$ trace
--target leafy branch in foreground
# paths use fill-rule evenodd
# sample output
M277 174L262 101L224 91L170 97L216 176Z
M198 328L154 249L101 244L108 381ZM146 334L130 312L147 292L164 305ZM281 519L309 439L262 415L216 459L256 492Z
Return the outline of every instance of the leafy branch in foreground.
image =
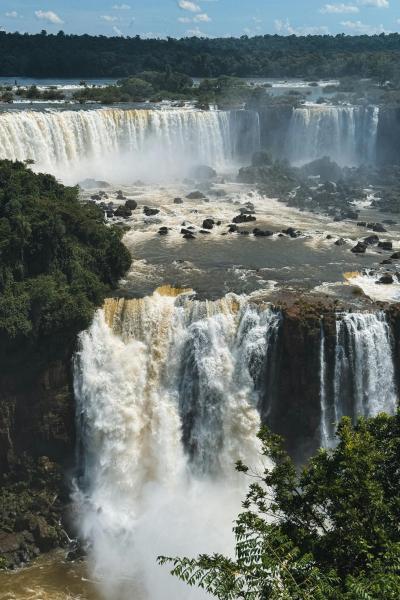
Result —
M394 416L380 415L372 419L361 419L355 427L349 419L343 419L338 429L338 445L334 451L320 450L300 473L282 447L281 439L264 428L260 433L263 455L273 467L266 467L250 486L240 514L235 524L236 555L235 559L216 554L211 556L201 555L197 559L159 557L159 564L173 564L171 573L191 586L196 586L223 600L394 600L400 598L400 533L399 528L400 506L400 413ZM249 473L248 467L238 462L237 471Z

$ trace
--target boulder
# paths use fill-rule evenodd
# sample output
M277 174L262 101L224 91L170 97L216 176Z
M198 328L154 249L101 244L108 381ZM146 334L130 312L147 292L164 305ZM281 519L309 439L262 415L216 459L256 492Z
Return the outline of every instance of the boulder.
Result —
M217 176L217 172L212 168L206 165L200 165L193 168L190 172L190 176L198 181L209 181L213 179Z
M290 227L285 230L282 230L282 233L292 238L296 238L300 236L301 234L301 232L297 231L292 227Z
M148 217L157 215L160 211L159 209L151 208L147 206L146 205L143 209L144 214Z
M369 245L374 245L379 243L379 237L376 235L372 235L367 237L363 240L364 244Z
M187 199L194 200L201 200L205 198L205 196L202 192L198 191L196 191L189 193L186 197Z
M391 251L393 249L393 245L391 241L382 241L378 243L378 247L382 249L383 250Z
M394 279L392 275L390 273L386 273L380 277L377 283L382 284L389 285L387 284L392 284L394 283Z
M111 187L109 183L105 181L97 180L89 178L88 178L78 183L78 186L85 190L100 188L106 189Z
M399 260L400 258L400 252L396 251L398 252L393 253L391 257L390 258L395 260Z
M203 221L202 228L205 229L212 230L215 224L215 222L212 218L208 218Z
M238 215L232 219L233 223L239 224L242 223L246 223L254 221L256 221L256 217L255 217L252 215L244 215L240 214L242 215Z
M235 224L230 224L228 227L229 234L230 233L234 233L238 232L238 228L239 229L237 225Z
M260 230L259 228L255 228L253 231L253 235L256 237L269 237L273 235L273 232L269 230Z
M335 245L340 247L341 246L347 245L346 244L346 240L343 238L339 238L339 239L335 241Z
M175 199L173 200L174 204L183 204L183 199L179 197L175 197L177 198L173 198Z
M209 234L212 233L208 230L202 229L198 232L201 234Z
M164 227L160 227L159 231L159 235L163 236L168 235L169 230L168 229L167 227L163 226Z
M125 200L126 198L121 190L118 190L116 193L117 200Z
M196 239L195 235L191 232L188 232L183 235L183 238L187 240L191 240Z
M359 221L358 223L357 221L357 226L360 227L367 227L367 223L364 221Z
M351 252L358 254L363 254L366 252L367 248L367 244L366 244L363 242L358 242L356 246L354 246L351 250Z
M128 208L125 206L119 206L116 210L114 214L116 217L127 218L131 217L132 215L132 211Z
M136 201L133 199L128 199L125 203L125 207L133 211L134 210L136 209L138 205Z

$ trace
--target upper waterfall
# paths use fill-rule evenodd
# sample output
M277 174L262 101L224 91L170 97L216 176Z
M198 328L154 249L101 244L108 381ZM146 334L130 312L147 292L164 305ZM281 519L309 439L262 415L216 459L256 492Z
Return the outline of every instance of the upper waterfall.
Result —
M374 164L376 159L376 151L379 111L378 107L342 106L304 106L293 110L286 145L286 154L290 161L296 164L303 164L327 155L341 166L357 166L364 163Z
M34 160L38 170L52 173L64 180L74 183L87 177L106 178L116 182L132 181L139 177L153 178L156 173L158 179L168 176L184 175L185 168L198 164L207 164L218 169L227 168L240 158L248 158L259 146L259 126L257 113L245 111L203 111L192 109L147 110L107 108L108 109L83 110L11 111L0 113L0 158L15 160Z

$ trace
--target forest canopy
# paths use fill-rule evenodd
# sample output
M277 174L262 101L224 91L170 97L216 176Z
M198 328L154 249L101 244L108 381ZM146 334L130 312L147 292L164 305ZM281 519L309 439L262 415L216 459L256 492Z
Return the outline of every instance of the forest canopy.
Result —
M0 75L12 77L107 77L120 78L132 76L144 71L161 71L169 67L184 74L194 77L216 77L223 75L242 77L286 77L325 78L353 76L379 78L398 78L400 74L400 35L396 33L371 36L347 36L343 34L335 36L309 36L305 37L269 35L252 37L224 38L142 39L138 36L132 38L79 35L67 35L62 31L54 35L43 31L35 35L0 32Z

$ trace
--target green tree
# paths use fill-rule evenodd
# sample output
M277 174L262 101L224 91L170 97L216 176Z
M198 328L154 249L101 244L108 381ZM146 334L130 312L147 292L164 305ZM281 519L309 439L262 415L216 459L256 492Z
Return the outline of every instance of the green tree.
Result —
M161 564L173 563L172 573L190 585L202 588L222 600L354 600L394 600L400 598L400 468L400 413L394 416L380 415L374 419L362 420L354 427L348 419L344 419L338 429L338 445L334 451L321 450L300 473L283 449L281 439L264 429L260 434L265 458L272 467L267 466L262 474L252 472L240 462L236 469L254 478L235 526L236 558L232 559L219 555L201 555L197 559L160 557Z

